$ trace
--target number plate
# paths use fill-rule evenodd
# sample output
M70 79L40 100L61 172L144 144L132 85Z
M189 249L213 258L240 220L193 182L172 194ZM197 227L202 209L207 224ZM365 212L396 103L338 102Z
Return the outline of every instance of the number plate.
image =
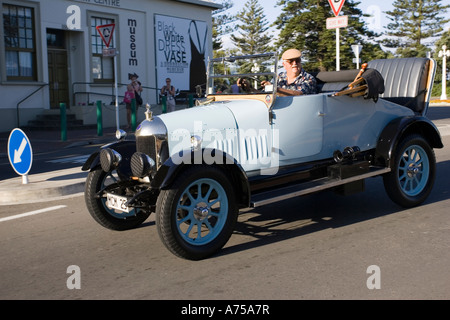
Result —
M129 198L108 193L106 194L107 198L107 202L106 203L108 207L117 210L124 212L129 212L131 208L125 205L125 204L129 199Z

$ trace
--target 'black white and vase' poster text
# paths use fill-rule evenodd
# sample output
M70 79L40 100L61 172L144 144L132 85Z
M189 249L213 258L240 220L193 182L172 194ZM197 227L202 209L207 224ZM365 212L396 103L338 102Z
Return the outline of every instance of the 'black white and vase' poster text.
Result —
M178 18L164 15L155 15L156 60L157 72L157 84L159 88L165 85L166 78L171 78L173 84L177 89L195 92L195 85L204 85L206 82L206 63L209 51L208 32L208 27L206 22L202 21Z

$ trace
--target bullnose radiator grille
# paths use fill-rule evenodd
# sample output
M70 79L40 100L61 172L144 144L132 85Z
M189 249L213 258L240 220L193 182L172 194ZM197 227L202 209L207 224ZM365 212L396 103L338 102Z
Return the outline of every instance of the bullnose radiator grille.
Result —
M136 138L136 144L137 152L141 152L146 154L150 157L156 162L156 157L157 153L156 146L156 140L155 136L139 136L137 137Z

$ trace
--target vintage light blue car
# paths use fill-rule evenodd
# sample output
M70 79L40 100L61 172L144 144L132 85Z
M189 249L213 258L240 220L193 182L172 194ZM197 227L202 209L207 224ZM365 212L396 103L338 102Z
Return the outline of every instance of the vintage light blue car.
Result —
M277 54L268 54L214 59L209 62L206 96L198 100L196 107L156 116L148 109L145 120L138 126L134 139L127 140L119 131L119 141L106 145L88 159L82 170L90 170L86 183L85 198L87 207L94 219L104 227L119 230L134 228L144 222L152 211L156 213L156 224L161 240L172 253L183 258L196 260L205 258L215 253L225 245L233 232L240 208L258 206L331 188L344 194L363 191L365 178L382 176L387 193L392 200L402 206L409 207L421 204L431 192L435 178L435 157L433 148L443 148L439 131L426 117L435 70L435 60L424 58L389 59L368 62L367 69L319 73L315 75L319 91L316 95L282 96L274 85L257 88L262 79L276 84L278 69ZM242 86L236 86L238 78Z

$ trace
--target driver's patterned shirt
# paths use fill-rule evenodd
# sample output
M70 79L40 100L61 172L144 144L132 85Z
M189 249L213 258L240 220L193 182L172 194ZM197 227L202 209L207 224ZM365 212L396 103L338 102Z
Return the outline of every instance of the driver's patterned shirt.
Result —
M288 83L287 74L286 72L281 72L278 77L278 87L285 89L295 90L302 91L303 94L315 94L317 91L316 87L317 85L316 79L312 75L308 73L302 68L299 75L297 77L292 83Z

